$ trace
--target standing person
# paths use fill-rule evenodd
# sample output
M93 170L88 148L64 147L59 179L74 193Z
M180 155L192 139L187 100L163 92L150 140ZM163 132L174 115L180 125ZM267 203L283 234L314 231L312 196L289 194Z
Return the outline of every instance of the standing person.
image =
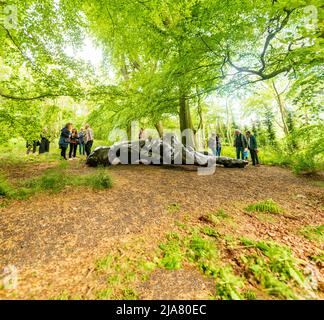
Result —
M67 123L65 127L61 130L61 133L59 141L59 146L61 150L61 155L63 159L67 160L66 156L66 152L70 142L70 138L72 129L72 123Z
M50 146L50 142L49 138L48 129L46 128L44 128L42 133L41 135L41 139L39 149L39 154L48 153L49 151Z
M145 140L146 136L144 128L141 128L139 134L139 140Z
M84 141L85 135L84 130L85 129L81 128L79 134L79 151L80 155L85 155L85 145Z
M220 157L221 155L221 148L222 148L220 136L217 134L216 137L216 156Z
M86 124L85 129L86 129L85 134L85 149L87 157L91 154L91 149L93 145L93 140L94 138L92 129L91 129L89 124Z
M216 137L217 137L215 133L212 133L212 134L208 141L208 147L211 149L214 156L217 156L217 142Z
M70 138L70 146L69 155L69 159L75 158L76 156L77 149L78 143L79 138L78 133L76 129L72 129L72 132Z
M236 155L237 159L241 159L244 160L244 156L243 152L247 150L248 144L246 137L243 135L239 129L236 129L235 131L234 146L236 149Z
M35 140L31 143L27 141L26 144L27 152L26 152L28 156L32 150L33 155L34 153L35 155L37 147L38 143L39 142Z
M247 139L248 143L248 147L250 151L252 162L254 166L259 166L258 149L257 143L256 139L254 135L252 135L250 131L247 131L246 134Z

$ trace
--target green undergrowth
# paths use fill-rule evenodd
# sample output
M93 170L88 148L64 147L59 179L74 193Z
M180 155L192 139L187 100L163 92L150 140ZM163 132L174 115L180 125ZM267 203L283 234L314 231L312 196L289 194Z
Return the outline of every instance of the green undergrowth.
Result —
M180 211L181 207L180 204L176 203L172 203L168 205L167 208L168 213L173 214L174 214Z
M156 263L148 257L144 257L140 255L134 256L132 258L121 254L116 254L114 255L109 255L101 259L96 262L96 270L98 274L106 277L106 287L96 293L96 298L104 300L137 300L139 296L134 285L136 283L147 280L152 271L157 267Z
M178 270L190 270L195 269L201 272L203 276L214 281L214 290L211 294L210 299L229 300L282 299L305 299L314 297L315 289L310 285L308 277L304 273L304 262L294 256L289 247L270 241L253 240L248 238L241 238L231 234L223 234L217 229L217 225L211 224L207 221L183 221L176 220L173 231L167 233L157 246L150 246L150 250L144 249L143 245L147 242L147 238L137 245L133 242L128 244L126 249L119 250L97 261L95 268L99 276L105 278L105 286L95 294L98 299L139 299L138 285L148 280L155 269ZM228 219L229 215L221 214L222 219ZM320 257L314 257L313 261L319 261Z
M315 262L318 263L322 263L323 265L324 261L324 251L323 254L315 255L311 256L310 259Z
M43 174L38 177L19 181L14 185L9 183L9 182L2 174L0 177L0 198L6 203L11 200L24 200L40 192L58 193L68 186L73 187L77 187L81 186L88 187L95 189L107 189L112 188L113 182L110 176L105 171L101 170L98 172L81 175L77 175L69 171L62 165L58 167L44 171Z
M289 248L270 241L255 241L245 238L241 238L242 245L254 250L253 254L241 255L241 260L244 264L248 277L252 278L251 281L255 281L259 285L264 288L269 295L275 296L281 299L296 299L301 298L305 295L305 290L308 286L307 281L302 270L301 261L295 258Z
M201 221L202 220L211 224L215 224L216 225L224 221L224 220L228 220L230 219L230 215L222 209L219 209L219 210L212 212L210 212L205 215L201 217Z
M317 226L306 226L301 229L300 232L305 238L315 241L319 243L323 243L324 241L324 225L321 225Z
M284 212L284 211L276 202L271 199L267 199L267 200L262 201L252 204L251 204L245 208L246 211L251 212L259 212L266 213L279 214Z
M255 288L265 293L265 295L272 296L279 299L302 299L310 296L308 291L310 287L308 281L304 275L302 262L295 258L289 248L278 244L274 242L264 241L254 241L247 238L238 239L230 235L222 235L214 228L205 225L191 232L185 234L173 233L167 235L167 241L162 243L159 248L161 252L158 266L171 270L184 268L189 265L197 267L203 274L213 277L215 281L215 294L212 298L219 299L257 299L256 293L248 287L250 283L254 283ZM224 263L222 255L224 249L236 250L242 246L243 244L243 254L239 256L240 264L235 266L232 262ZM238 267L242 270L238 273Z
M81 297L80 296L76 296L70 295L66 290L62 292L58 295L49 299L50 300L57 300L61 301L74 300L81 300Z
M234 273L230 265L225 265L221 262L218 244L216 240L219 236L218 232L209 227L205 227L200 229L193 229L185 235L177 233L169 233L166 237L166 242L161 243L159 247L160 251L158 263L158 266L170 270L174 270L183 268L187 265L191 265L199 269L202 273L215 279L215 299L244 299L244 290L240 291L243 286L244 282L242 278Z

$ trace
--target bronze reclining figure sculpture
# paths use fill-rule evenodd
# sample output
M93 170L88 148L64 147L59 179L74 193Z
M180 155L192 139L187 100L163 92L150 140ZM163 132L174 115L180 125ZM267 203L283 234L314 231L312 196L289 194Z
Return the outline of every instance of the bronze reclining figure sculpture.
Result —
M248 161L235 159L226 157L216 157L206 152L199 152L190 147L186 147L180 142L174 139L169 143L160 139L152 139L150 140L128 141L114 144L113 146L109 147L104 146L96 148L87 159L87 165L94 167L101 165L131 164L164 165L193 165L206 167L218 164L231 168L243 168L248 165Z

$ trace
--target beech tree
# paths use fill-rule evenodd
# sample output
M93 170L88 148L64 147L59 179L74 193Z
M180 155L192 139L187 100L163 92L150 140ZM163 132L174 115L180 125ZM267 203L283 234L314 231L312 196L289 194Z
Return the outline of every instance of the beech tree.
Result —
M18 20L16 28L10 29L0 24L0 37L2 45L0 49L1 76L0 97L0 113L4 114L11 108L11 114L28 114L33 108L35 117L44 104L51 105L53 100L59 97L70 97L77 101L86 100L93 111L90 116L94 121L114 123L107 130L115 126L129 127L131 121L145 118L162 133L162 120L170 116L179 116L179 130L195 130L203 128L203 117L200 109L200 122L195 126L192 117L192 108L198 108L204 98L211 94L233 94L238 90L262 81L268 81L282 75L300 82L304 71L311 69L318 76L323 58L322 6L319 0L267 1L230 0L225 2L216 0L157 0L145 1L139 0L81 1L77 0L11 1L1 1L2 8L12 3L17 6ZM66 54L68 46L76 51L81 48L87 35L104 51L104 63L99 73L91 64ZM6 116L1 119L3 125L10 126L10 117ZM194 137L190 135L185 143L195 145ZM107 75L113 71L115 75L113 85ZM14 126L28 127L28 123L20 124L16 122Z

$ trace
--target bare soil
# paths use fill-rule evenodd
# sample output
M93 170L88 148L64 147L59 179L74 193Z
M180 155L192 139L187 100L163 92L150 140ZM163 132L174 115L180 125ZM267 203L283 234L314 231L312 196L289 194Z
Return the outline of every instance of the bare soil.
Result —
M146 247L155 246L162 240L166 233L172 231L176 220L186 220L196 221L204 214L222 208L231 215L231 223L220 225L220 231L236 236L247 236L253 239L270 239L289 246L297 257L308 261L310 256L319 254L323 248L320 244L305 238L299 231L303 226L323 224L323 213L324 197L323 188L314 184L314 180L324 181L323 175L312 177L296 177L287 169L268 166L255 167L249 166L244 169L226 169L218 166L213 176L199 176L193 167L170 168L147 166L115 166L106 169L114 181L114 187L108 190L96 191L86 188L67 188L59 194L39 194L25 201L14 201L4 208L0 208L0 270L9 265L14 265L18 271L18 286L16 290L0 290L0 299L46 299L55 297L65 291L85 299L94 298L96 290L104 285L94 274L95 261L137 239L144 239ZM189 269L176 271L156 270L148 280L139 285L138 290L142 299L198 299L207 298L212 288L209 280L204 278L199 272ZM280 204L285 210L285 215L261 218L246 213L244 209L248 204L270 198ZM11 166L6 167L6 172L11 181L33 177L55 164L31 164L18 168ZM83 174L95 169L88 168L80 163L73 170L74 174ZM172 203L177 203L181 209L173 215L166 209ZM235 259L235 253L228 251L226 259Z

